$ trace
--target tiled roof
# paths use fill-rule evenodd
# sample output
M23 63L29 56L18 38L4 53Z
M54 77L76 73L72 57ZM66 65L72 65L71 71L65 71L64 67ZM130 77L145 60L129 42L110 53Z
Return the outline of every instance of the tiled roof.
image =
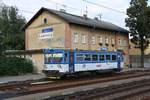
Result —
M47 11L56 15L62 18L68 22L69 23L71 23L85 26L90 27L102 29L107 30L121 32L125 33L129 33L129 31L125 29L111 23L105 21L93 19L81 16L79 16L71 14L64 12L51 9L43 8L41 8L26 25L23 29L25 30L32 22L32 21L40 15L43 11Z

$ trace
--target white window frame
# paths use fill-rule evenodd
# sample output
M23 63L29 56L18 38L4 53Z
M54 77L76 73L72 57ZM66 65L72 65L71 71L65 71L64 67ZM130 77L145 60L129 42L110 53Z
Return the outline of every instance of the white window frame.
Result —
M103 43L103 39L102 36L99 36L99 43Z
M107 36L105 39L105 43L108 44L109 42L109 40Z
M81 43L87 43L86 39L86 35L84 34L82 34L81 39Z
M92 36L91 39L91 44L96 44L96 40L95 36Z
M74 33L74 43L78 43L78 33Z
M115 44L115 39L113 38L112 37L111 41L114 46Z
M127 46L127 42L125 38L123 41L124 46Z

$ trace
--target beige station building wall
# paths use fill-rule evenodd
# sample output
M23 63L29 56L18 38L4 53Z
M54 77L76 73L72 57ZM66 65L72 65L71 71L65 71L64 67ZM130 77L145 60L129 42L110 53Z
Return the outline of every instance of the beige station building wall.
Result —
M132 56L137 55L137 56L142 54L141 53L141 52L139 48L137 48L135 44L133 44L130 40L130 44L129 55L134 55ZM150 43L149 46L145 49L144 54L146 55L150 55Z
M129 43L130 43L129 55L133 56L138 55L142 54L141 53L140 49L135 47L137 46L136 45L130 41Z
M100 50L98 49L107 47L108 49L108 51L112 51L121 50L124 52L125 56L125 64L128 65L129 65L129 45L128 34L126 33L116 33L111 31L98 29L95 29L84 26L82 26L74 24L70 24L64 20L60 17L51 13L45 11L34 20L25 30L25 46L26 50L33 50L51 48L73 49L93 50ZM44 62L44 56L41 52L41 54L33 54L31 57L31 58L35 65L36 66L35 71L39 73L41 73L43 68ZM53 38L51 39L41 39L39 38L39 34L40 34L42 29L49 27L53 28ZM79 35L76 37L78 41L75 42L75 34ZM47 23L45 24L43 20L46 18L47 19ZM105 45L106 39L108 40L108 45ZM83 35L85 36L84 39L84 44L82 39ZM100 37L102 38L102 42L100 46L99 43L101 42ZM112 46L112 40L114 40L114 46Z
M70 25L71 29L71 36L74 37L75 32L77 35L78 33L78 42L75 43L73 38L71 44L72 42L72 46L71 49L75 49L90 50L100 50L100 48L108 48L108 51L113 51L120 50L124 52L125 54L125 64L128 65L129 63L129 49L128 34L118 33L113 32L104 30L96 29L89 28L77 25ZM82 42L82 38L83 34L86 38L84 43ZM92 37L96 38L95 39L95 43L92 43ZM106 45L106 39L108 39L108 45ZM114 40L114 46L111 44L113 44L112 40ZM100 46L99 43L102 43ZM99 39L102 38L102 40Z
M26 44L26 50L40 49L47 48L52 48L50 47L59 48L64 48L64 46L65 44L61 42L65 39L65 30L66 22L58 17L54 15L47 12L45 12L41 14L37 19L33 21L25 31L25 35L26 41L25 46ZM39 39L39 34L43 32L41 31L43 28L47 28L48 27L52 27L54 31L53 36L55 38L49 39ZM44 24L43 19L46 18L47 18L47 24Z

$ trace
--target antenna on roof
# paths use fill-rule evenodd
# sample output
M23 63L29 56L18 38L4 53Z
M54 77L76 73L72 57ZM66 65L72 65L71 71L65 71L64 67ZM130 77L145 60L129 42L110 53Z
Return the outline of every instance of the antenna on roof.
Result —
M56 10L58 10L58 4L56 2Z
M63 4L62 7L64 7L59 10L62 12L66 12L66 10L67 6Z
M100 13L96 16L98 16L101 21L102 15L101 13Z
M88 15L88 9L86 4L86 9L85 14Z
M85 10L83 14L84 17L87 17L88 13L88 7L85 1L87 0L83 0L85 7L84 5L85 9L84 7Z

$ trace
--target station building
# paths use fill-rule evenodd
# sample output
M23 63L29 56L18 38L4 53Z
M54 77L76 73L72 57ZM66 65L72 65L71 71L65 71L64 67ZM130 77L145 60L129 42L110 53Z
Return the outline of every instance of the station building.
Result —
M73 15L68 13L63 10L59 11L45 8L41 8L31 19L25 26L23 29L25 33L25 49L27 49L18 55L28 55L28 57L32 60L36 67L36 72L41 72L43 68L44 60L44 56L42 50L43 49L50 49L54 48L67 49L72 49L91 50L96 50L117 51L122 51L124 54L124 58L125 66L129 66L129 44L128 31L120 27L108 22L103 21L97 18L92 19L87 17L86 15L82 16ZM11 54L15 54L14 52Z

